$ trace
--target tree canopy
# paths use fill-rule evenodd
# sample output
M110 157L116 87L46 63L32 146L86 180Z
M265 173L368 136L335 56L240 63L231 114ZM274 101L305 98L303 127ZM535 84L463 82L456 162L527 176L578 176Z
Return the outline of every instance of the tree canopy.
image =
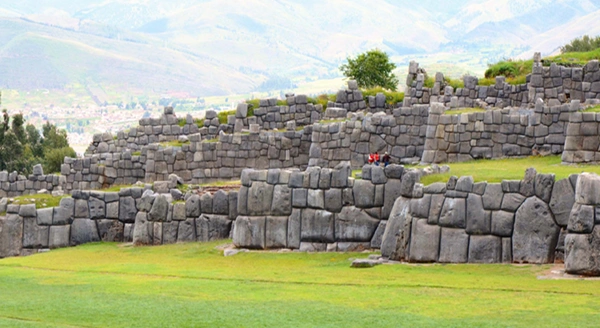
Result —
M564 46L560 48L561 53L574 52L586 52L594 50L600 48L600 36L592 37L586 35L582 36L584 37L574 39Z
M76 153L69 145L66 131L58 128L54 125L48 122L43 126L42 133L32 124L25 125L25 119L21 113L14 114L11 118L5 108L2 113L2 118L0 121L0 170L15 171L26 174L31 172L33 165L40 163L43 164L45 172L50 173L59 171L65 156L75 157Z
M342 73L348 78L356 80L359 87L364 88L370 88L381 87L389 90L396 91L399 82L397 77L392 73L396 65L390 61L388 54L378 49L374 49L360 54L354 58L348 57L346 63L340 66Z

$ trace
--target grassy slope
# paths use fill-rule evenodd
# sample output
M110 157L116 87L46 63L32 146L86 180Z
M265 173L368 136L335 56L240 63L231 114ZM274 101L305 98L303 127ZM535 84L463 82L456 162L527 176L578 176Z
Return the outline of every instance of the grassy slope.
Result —
M468 265L433 265L429 266L395 265L362 270L349 268L349 259L365 254L247 253L225 258L213 248L220 243L175 245L147 248L124 248L114 244L94 244L26 257L0 260L0 326L83 326L146 327L182 326L251 327L259 326L280 327L318 327L411 326L593 326L600 318L600 281L567 281L537 280L536 275L548 270L549 266Z
M447 182L450 175L459 176L469 175L474 177L475 181L499 182L505 180L522 179L527 168L534 167L540 173L552 173L556 175L556 179L562 179L567 177L571 174L575 174L585 172L591 172L600 174L600 165L561 165L561 156L531 156L533 157L490 160L480 160L458 163L450 163L450 174L437 174L424 177L422 181L425 185L436 182Z

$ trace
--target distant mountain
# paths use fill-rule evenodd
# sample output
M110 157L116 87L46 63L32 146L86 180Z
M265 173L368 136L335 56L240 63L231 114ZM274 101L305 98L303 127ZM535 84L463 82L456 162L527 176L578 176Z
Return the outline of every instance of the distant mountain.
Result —
M224 0L3 0L0 4L0 88L28 89L43 88L59 89L70 83L114 85L151 92L185 92L198 96L221 95L247 92L268 86L284 88L290 84L288 80L315 80L339 76L338 66L348 56L376 47L386 51L396 58L419 58L438 53L460 54L449 61L477 58L484 62L503 57L530 56L534 50L549 54L568 41L583 34L600 34L600 2L588 0L491 0L405 1L383 0L250 0L235 2Z

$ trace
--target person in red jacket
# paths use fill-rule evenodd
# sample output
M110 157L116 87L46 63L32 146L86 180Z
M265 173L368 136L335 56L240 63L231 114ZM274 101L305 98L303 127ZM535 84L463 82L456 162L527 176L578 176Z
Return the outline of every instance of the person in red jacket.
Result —
M379 152L375 152L374 157L374 164L377 166L379 166L380 161L380 157L378 153Z
M375 157L373 153L370 153L368 158L368 162L369 164L373 164L375 161Z

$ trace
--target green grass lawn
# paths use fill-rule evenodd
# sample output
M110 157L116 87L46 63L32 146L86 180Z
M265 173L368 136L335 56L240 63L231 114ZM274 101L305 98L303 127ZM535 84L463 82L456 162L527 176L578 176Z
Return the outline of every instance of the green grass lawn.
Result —
M242 253L232 257L225 257L214 247L224 242L202 244L198 243L138 248L114 244L94 244L53 251L24 258L0 259L0 327L250 327L369 327L432 326L438 327L461 326L528 327L537 326L571 327L596 326L600 317L600 281L560 280L537 280L537 276L549 270L551 266L473 265L384 265L369 269L351 269L350 258L363 257L367 254L337 253Z
M538 172L546 174L551 173L555 174L557 180L566 178L570 175L585 172L590 172L600 174L600 165L562 165L560 155L552 156L535 156L523 158L498 159L494 160L478 160L466 162L443 164L450 166L450 172L446 174L437 174L423 177L421 182L426 185L437 182L447 182L450 176L473 176L475 181L501 182L503 180L519 180L523 178L526 169L533 166Z

